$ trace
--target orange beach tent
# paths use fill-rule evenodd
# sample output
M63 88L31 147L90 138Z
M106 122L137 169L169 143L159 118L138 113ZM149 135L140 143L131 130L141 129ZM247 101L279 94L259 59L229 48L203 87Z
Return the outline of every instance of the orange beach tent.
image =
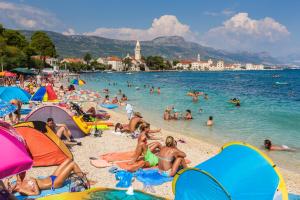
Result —
M68 148L46 124L45 122L37 121L29 122L20 123L14 126L16 130L24 139L26 143L30 153L33 159L33 166L49 166L58 165L65 161L68 158L73 158L72 154Z

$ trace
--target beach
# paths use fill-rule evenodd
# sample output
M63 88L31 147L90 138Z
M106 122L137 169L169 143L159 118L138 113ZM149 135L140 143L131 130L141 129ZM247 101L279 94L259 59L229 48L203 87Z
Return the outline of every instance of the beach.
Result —
M113 152L121 152L134 150L136 145L136 140L126 137L113 134L110 130L105 131L102 137L88 136L77 140L82 141L82 146L76 146L71 149L74 156L74 159L79 165L83 171L88 173L87 177L92 180L97 181L97 183L94 187L102 187L115 188L117 182L116 181L114 175L108 172L108 168L101 168L103 169L96 168L90 165L89 157L98 157L102 154ZM162 138L161 142L164 142L164 138L169 135L173 135L176 139L180 138L184 139L187 143L178 143L178 148L185 152L188 159L192 162L188 165L192 167L204 161L218 153L220 147L192 137L183 135L176 132L165 130L161 130L161 134L158 133ZM279 166L280 171L282 174L286 183L287 187L289 193L300 194L300 174L295 172L284 169ZM172 190L172 183L169 182L162 185L153 187L155 192L153 194L173 199L174 197ZM28 174L33 177L43 176L47 176L53 172L56 167L36 167L31 169ZM112 116L110 121L115 122L128 123L127 117L124 114L115 112L111 110L107 110ZM136 189L143 190L143 185L137 181L133 181L133 188ZM150 120L152 129L157 128ZM143 116L146 121L148 116ZM151 192L150 190L145 192Z

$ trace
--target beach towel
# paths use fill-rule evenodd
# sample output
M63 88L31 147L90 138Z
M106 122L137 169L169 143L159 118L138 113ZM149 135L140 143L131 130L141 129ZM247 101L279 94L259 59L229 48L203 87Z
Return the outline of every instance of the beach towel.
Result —
M169 182L173 180L173 177L166 176L161 174L158 169L139 169L135 174L136 179L141 182L146 186L155 186L160 185L166 182Z
M123 188L128 188L131 184L133 176L134 178L135 176L137 180L143 183L144 186L155 186L160 185L166 182L169 182L173 180L173 177L171 177L165 176L160 173L158 169L149 169L143 170L145 169L139 169L139 170L133 173L125 170L121 170L116 172L115 175L116 180L118 181L116 185L116 187Z
M145 163L146 162L142 159L139 159L139 160L132 164L128 164L132 159L134 155L134 151L129 151L127 152L116 152L104 154L105 155L100 155L99 162L93 162L93 164L91 163L93 166L101 168L102 167L108 167L106 163L104 161L115 164L119 167L125 170L133 172L139 169L144 167ZM186 163L189 164L190 162L190 161L186 159ZM105 160L103 161L100 160Z
M41 190L41 193L39 195L33 196L24 196L19 193L16 193L14 194L18 200L24 200L29 198L34 199L35 199L51 195L56 194L64 193L65 192L69 192L69 183L70 183L69 181L65 181L62 187L60 188L58 188L54 190L48 189L50 190Z

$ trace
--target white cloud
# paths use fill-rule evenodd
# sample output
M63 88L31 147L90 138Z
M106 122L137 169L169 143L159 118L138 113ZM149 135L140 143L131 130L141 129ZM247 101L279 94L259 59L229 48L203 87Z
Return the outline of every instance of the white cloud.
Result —
M234 14L236 12L229 9L225 9L219 12L206 11L202 14L214 17L223 16L229 16Z
M189 25L183 24L178 20L176 16L170 15L164 15L159 18L155 18L152 23L151 27L147 29L122 28L98 28L92 32L83 33L86 35L90 35L106 37L115 39L132 40L150 40L160 36L180 36L184 37L189 40L195 40L195 34L191 31Z
M61 34L66 35L68 36L71 35L76 35L77 34L75 30L71 28L69 28Z
M201 38L203 43L214 47L226 49L231 50L265 50L274 44L274 45L278 42L290 35L288 29L283 25L271 18L267 17L258 20L252 19L248 15L248 13L239 13L224 22L222 26L216 27L211 29Z
M48 12L35 7L30 6L23 4L16 4L8 2L2 1L0 3L0 21L6 26L14 28L18 28L39 29L55 29L60 28L62 23L51 13Z

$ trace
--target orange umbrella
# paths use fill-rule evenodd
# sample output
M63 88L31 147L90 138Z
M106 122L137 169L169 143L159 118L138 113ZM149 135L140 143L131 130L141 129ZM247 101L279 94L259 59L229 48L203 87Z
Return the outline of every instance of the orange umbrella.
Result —
M16 77L16 74L15 74L11 72L6 71L2 71L1 73L0 71L0 76L11 77Z

